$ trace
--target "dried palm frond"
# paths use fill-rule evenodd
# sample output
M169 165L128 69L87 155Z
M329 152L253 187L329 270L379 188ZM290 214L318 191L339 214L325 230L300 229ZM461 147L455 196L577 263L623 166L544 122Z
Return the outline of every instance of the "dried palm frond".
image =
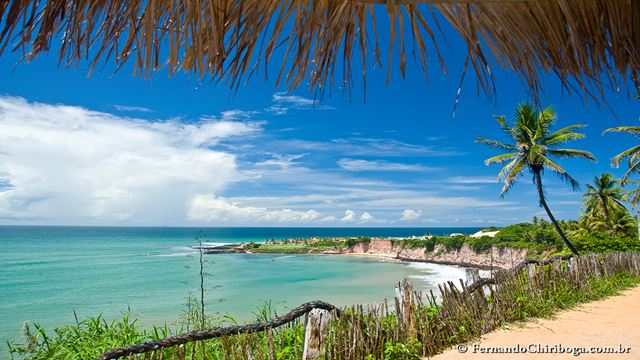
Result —
M378 41L381 34L390 34L386 58L388 82L391 66L398 66L404 77L408 53L415 55L425 73L431 52L437 55L444 71L445 63L439 51L443 41L436 32L441 30L437 19L446 19L467 43L467 63L473 68L482 88L489 94L494 92L492 65L516 71L535 97L539 93L541 78L545 73L554 73L568 91L576 91L595 99L601 98L604 87L618 88L631 79L636 89L640 88L637 75L640 64L640 0L284 0L47 0L0 0L0 55L8 46L11 51L21 51L26 61L53 47L58 49L61 65L70 66L88 58L91 72L100 61L115 60L116 70L129 60L134 60L135 73L146 76L163 66L172 74L181 70L203 77L227 81L232 87L255 72L266 72L268 62L281 61L276 83L285 83L289 89L305 84L312 90L324 91L327 87L349 87L351 83L351 62L355 52L360 54L365 85L369 58L379 65L383 57ZM381 13L387 13L389 32L380 29Z

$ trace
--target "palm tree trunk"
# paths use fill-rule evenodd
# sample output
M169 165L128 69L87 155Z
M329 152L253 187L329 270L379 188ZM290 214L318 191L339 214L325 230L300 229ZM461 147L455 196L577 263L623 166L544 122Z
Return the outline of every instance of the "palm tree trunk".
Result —
M534 169L535 182L537 187L540 203L545 210L553 225L556 230L566 246L567 246L574 255L578 256L579 254L577 250L564 234L559 225L557 221L553 215L546 202L542 185L541 173L540 169Z
M637 230L638 236L638 240L640 240L640 209L637 213L636 220Z
M608 210L608 206L606 197L601 194L599 194L599 196L601 200L602 209L604 214L607 225L611 226L611 220L610 215Z

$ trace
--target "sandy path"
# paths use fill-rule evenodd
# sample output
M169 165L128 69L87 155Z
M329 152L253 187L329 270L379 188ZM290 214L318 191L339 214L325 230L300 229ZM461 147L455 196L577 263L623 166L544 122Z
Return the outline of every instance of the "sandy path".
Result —
M512 326L508 329L501 329L485 335L480 341L475 341L468 344L466 353L462 354L455 348L429 359L438 360L463 359L547 359L614 360L640 359L640 287L625 291L621 295L594 302L585 304L574 309L559 313L555 319L547 320L538 320L528 323L523 327ZM620 352L621 345L627 353L584 353L578 356L571 354L534 354L529 352L512 354L500 353L480 353L480 348L494 347L527 348L533 343L535 348L539 346L553 348L554 346L587 348L596 347L610 347Z

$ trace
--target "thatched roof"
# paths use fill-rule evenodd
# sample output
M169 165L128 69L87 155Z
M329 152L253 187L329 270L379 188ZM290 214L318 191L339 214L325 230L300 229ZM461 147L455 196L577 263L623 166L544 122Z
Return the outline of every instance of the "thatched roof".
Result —
M255 73L266 73L267 63L275 63L279 69L278 82L292 88L304 85L313 90L323 90L329 86L350 86L352 61L361 61L366 85L366 71L375 63L384 63L388 69L397 66L404 75L408 55L414 57L427 74L430 57L438 57L443 70L446 65L439 53L444 43L439 24L445 18L464 39L468 48L467 63L475 72L483 89L491 95L493 89L491 67L498 66L515 70L529 89L536 94L540 86L540 75L546 72L554 72L567 89L591 96L601 94L602 86L615 88L631 79L636 89L640 88L637 77L640 61L640 0L281 0L49 0L43 3L35 0L0 0L0 51L19 51L28 61L55 45L59 50L60 62L67 67L88 58L92 68L103 61L114 61L118 68L128 60L135 62L136 73L147 76L155 70L165 67L170 74L180 71L227 82L232 86ZM388 48L380 49L378 37L388 37Z

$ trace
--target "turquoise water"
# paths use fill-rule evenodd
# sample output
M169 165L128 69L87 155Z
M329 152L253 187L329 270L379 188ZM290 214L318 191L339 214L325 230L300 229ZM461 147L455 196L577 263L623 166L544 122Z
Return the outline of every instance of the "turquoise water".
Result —
M73 309L79 316L103 314L108 320L129 309L144 325L173 323L183 311L186 298L199 292L198 258L190 247L195 244L194 237L199 230L206 242L226 243L315 236L404 236L425 234L472 233L478 229L468 228L415 229L255 228L118 228L96 227L0 227L0 342L15 338L23 321L37 321L49 328L73 322ZM456 267L427 264L413 264L356 257L337 256L224 254L220 255L206 255L206 304L208 313L231 314L242 322L252 320L255 307L269 301L282 312L303 302L320 299L339 305L376 302L393 296L393 284L404 277L412 277L418 288L428 289L443 281L463 277L464 271Z

